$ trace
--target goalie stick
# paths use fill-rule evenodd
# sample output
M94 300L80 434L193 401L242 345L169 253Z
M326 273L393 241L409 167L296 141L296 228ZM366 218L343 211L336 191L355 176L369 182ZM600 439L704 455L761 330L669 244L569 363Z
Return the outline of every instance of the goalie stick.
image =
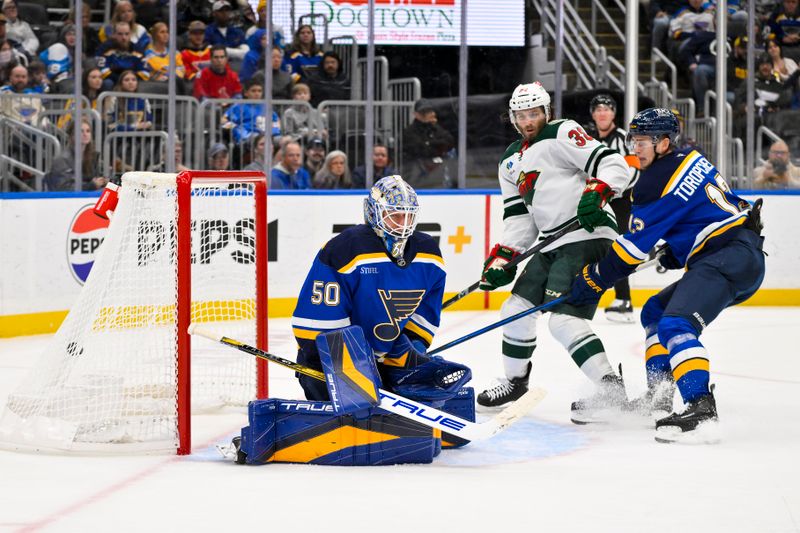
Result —
M475 423L385 390L379 389L380 402L378 406L382 409L402 417L471 441L487 439L501 432L526 414L544 398L546 391L540 388L533 388L491 419L481 423ZM291 369L297 372L325 382L324 373L227 337L218 334L192 322L188 329L189 334L205 337L259 358Z
M503 266L504 270L510 269L551 244L565 235L580 228L581 224L576 220L552 235L546 238L530 249L517 256ZM481 280L479 280L446 301L442 305L442 309L446 308L473 292L479 287Z

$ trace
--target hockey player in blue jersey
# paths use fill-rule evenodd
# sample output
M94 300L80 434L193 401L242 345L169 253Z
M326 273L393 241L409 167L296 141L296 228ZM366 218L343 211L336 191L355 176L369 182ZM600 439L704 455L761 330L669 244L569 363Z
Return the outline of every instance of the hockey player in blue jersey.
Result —
M715 167L698 150L674 148L680 130L678 119L668 109L652 108L637 113L630 124L627 142L640 161L642 174L633 191L633 206L628 232L616 239L605 258L587 266L575 279L568 300L576 305L597 301L605 290L633 272L660 239L667 243L659 260L662 266L673 269L686 268L683 277L649 299L642 309L641 320L646 336L646 365L648 392L633 405L651 412L661 409L672 410L672 393L676 384L686 408L656 421L656 440L660 442L710 442L716 440L717 411L713 390L709 385L709 356L699 337L703 330L727 307L743 302L758 290L765 272L759 201L752 206L731 192Z
M415 231L419 207L416 193L399 175L383 177L373 186L364 202L365 223L347 229L327 243L315 258L298 298L292 321L293 330L299 346L298 363L320 370L320 359L315 340L320 333L353 325L361 326L367 342L377 358L384 387L420 401L444 400L453 396L470 377L467 367L446 361L439 357L430 358L423 355L438 329L445 282L444 264L438 245L429 235ZM326 383L300 375L299 379L308 400L328 400ZM442 383L439 378L456 373L464 377L451 384Z

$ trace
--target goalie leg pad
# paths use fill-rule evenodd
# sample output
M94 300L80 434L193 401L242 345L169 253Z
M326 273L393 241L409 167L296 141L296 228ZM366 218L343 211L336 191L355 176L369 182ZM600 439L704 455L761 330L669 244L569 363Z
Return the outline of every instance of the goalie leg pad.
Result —
M475 396L473 387L464 387L452 398L446 401L439 409L448 413L455 415L475 423ZM443 432L441 438L443 449L450 449L459 448L469 444L469 440L453 435L449 433Z
M378 389L381 383L373 353L366 341L362 330L358 325L344 328L320 334L315 338L331 402L336 413L341 414L353 413L379 404Z
M316 402L274 399L250 401L248 412L250 425L242 429L241 451L247 464L294 463L354 466L430 463L437 452L438 442L432 429L383 411L370 409L346 415L336 415L331 402Z

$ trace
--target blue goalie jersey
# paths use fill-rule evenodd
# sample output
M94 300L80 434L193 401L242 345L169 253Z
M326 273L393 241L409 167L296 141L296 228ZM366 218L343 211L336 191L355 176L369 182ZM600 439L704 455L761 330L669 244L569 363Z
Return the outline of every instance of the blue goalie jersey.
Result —
M407 241L404 254L406 266L400 267L387 255L383 242L369 226L362 224L348 229L328 242L317 255L301 290L292 320L293 331L302 352L307 356L317 356L314 340L320 332L355 325L362 327L367 342L378 357L391 352L396 340L404 333L411 341L420 341L426 346L430 345L438 327L446 277L441 252L432 237L416 231Z
M622 275L627 275L639 264L647 259L649 251L662 239L667 242L676 258L683 265L690 267L692 260L704 253L718 249L743 229L742 225L747 221L750 204L732 193L714 166L699 151L691 149L675 151L659 159L643 172L633 191L633 203L628 233L619 237L612 245L613 254L609 256L612 268Z

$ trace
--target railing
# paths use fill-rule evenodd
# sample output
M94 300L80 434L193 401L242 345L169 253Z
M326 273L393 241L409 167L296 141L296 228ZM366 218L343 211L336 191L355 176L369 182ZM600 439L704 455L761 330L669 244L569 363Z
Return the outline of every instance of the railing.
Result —
M622 45L626 42L624 31L620 29L616 22L602 3L598 0L592 0L591 5L591 21L590 25L592 34L597 35L597 13L599 12L609 25L611 29L619 38ZM626 11L625 5L618 0L613 0L619 10L624 14Z
M348 156L350 169L364 164L365 134L365 115L366 101L328 101L320 103L319 110L328 118L329 150L343 150ZM384 102L375 102L374 124L374 140L387 146L392 162L400 162L403 154L403 131L412 122L413 102Z
M579 87L586 88L604 87L608 85L607 73L608 65L606 58L605 48L599 45L590 31L579 17L574 7L565 1L563 4L565 21L562 53L575 70ZM542 34L554 42L556 35L554 18L559 0L532 0L542 20Z
M375 56L374 100L377 101L387 100L389 95L389 66L388 59L384 56ZM367 58L358 58L356 65L356 76L351 81L351 86L357 90L352 93L353 100L366 99L367 90L366 83Z
M388 82L388 90L389 100L393 102L415 102L421 98L421 81L415 77L409 78L401 78L393 79Z
M149 170L159 169L165 172L164 163L167 156L166 151L168 136L165 131L128 131L110 133L105 137L102 154L101 169L105 177L119 176L125 172L144 169Z
M51 168L53 160L61 153L61 144L56 137L34 126L5 116L0 118L0 153L3 157L0 173L0 179L3 191L8 191L11 181L24 190L42 190L42 179L45 173ZM33 179L34 187L25 181L20 179L11 172L10 167L16 168L30 174Z
M338 54L342 62L342 71L347 78L351 80L351 97L356 99L357 87L360 87L360 81L355 79L359 56L358 44L354 36L341 36L332 38L326 41L325 46L326 50L332 50Z
M707 90L704 96L704 101L703 110L706 117L714 115L715 107L712 107L711 101L716 99L716 92L712 90ZM732 136L733 126L733 113L731 104L726 101L725 104L726 130L727 136Z
M661 50L654 48L652 52L651 61L651 73L650 71L651 80L655 81L659 81L657 73L657 64L662 62L670 74L670 82L669 86L670 100L675 99L678 93L677 82L677 67Z

